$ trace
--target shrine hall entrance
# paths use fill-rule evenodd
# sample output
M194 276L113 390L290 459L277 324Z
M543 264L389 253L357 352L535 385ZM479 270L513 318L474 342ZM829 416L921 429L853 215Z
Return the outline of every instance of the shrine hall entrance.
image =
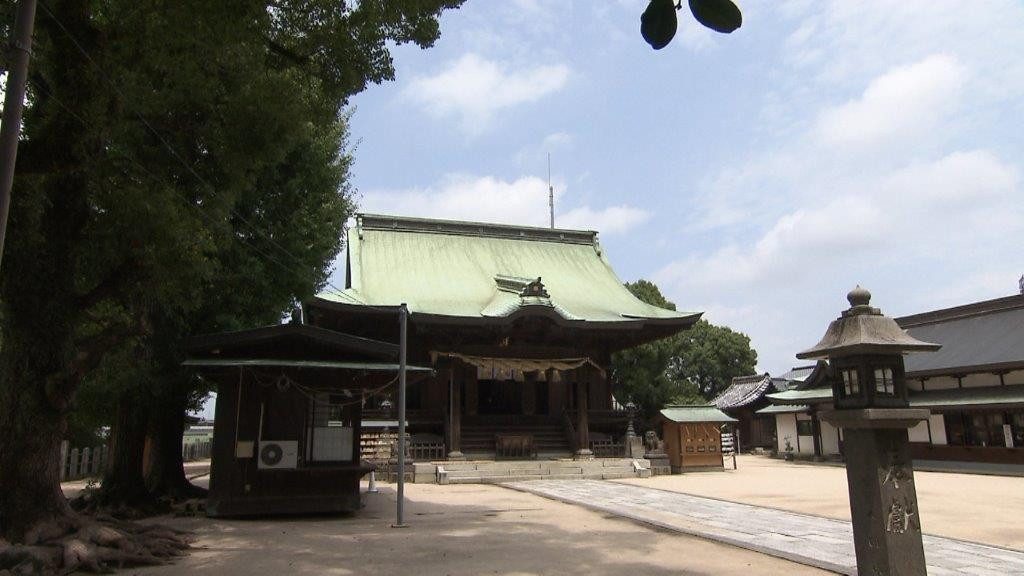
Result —
M481 415L519 415L523 413L522 399L523 391L522 384L511 380L498 380L478 380L477 385L477 412Z

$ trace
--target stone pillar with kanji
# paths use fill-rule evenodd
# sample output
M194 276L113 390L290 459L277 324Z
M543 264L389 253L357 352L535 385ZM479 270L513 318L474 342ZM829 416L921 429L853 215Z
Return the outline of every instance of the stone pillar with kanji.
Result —
M912 463L909 454L908 430L930 416L929 409L911 409L905 380L903 356L908 353L934 351L941 346L912 338L892 319L870 306L871 293L858 286L847 297L851 307L831 323L825 335L816 346L797 355L800 359L827 359L829 364L827 377L832 386L833 409L820 412L820 418L843 430L843 453L845 458L858 571L861 576L926 576L926 567Z

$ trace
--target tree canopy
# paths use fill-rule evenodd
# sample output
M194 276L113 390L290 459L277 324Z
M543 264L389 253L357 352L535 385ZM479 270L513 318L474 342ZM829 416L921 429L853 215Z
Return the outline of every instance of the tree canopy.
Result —
M285 0L212 2L151 0L54 0L40 5L4 264L0 274L0 511L0 535L16 543L43 527L57 535L76 525L58 486L58 452L79 387L98 389L111 413L115 403L142 421L168 405L179 422L198 389L179 368L181 339L188 334L275 322L285 310L323 286L341 244L343 224L352 211L346 105L350 95L395 76L388 46L410 42L428 48L439 36L439 14L463 0ZM3 34L9 38L12 5L0 7Z
M692 328L674 336L632 348L615 354L612 360L612 374L617 398L621 402L633 401L648 419L664 406L671 403L692 404L705 403L727 387L733 377L754 373L757 356L746 335L700 320ZM625 285L637 298L649 304L672 310L676 309L675 304L667 300L654 282L642 279Z

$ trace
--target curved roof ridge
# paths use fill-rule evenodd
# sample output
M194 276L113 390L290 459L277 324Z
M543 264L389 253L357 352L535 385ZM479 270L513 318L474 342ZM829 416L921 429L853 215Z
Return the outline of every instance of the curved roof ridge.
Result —
M758 374L734 377L731 382L730 386L710 402L720 409L728 409L739 408L755 402L763 397L773 385L770 374L766 372L762 374Z

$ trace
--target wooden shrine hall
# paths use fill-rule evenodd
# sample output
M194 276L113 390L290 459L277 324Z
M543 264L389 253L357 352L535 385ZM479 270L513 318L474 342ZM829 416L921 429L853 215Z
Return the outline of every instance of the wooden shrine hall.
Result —
M434 375L408 386L407 416L414 458L445 459L510 457L619 456L628 416L615 405L608 375L613 352L678 333L698 321L700 313L682 313L651 306L633 297L615 274L593 232L361 214L348 233L345 290L324 292L305 304L306 323L324 329L387 342L398 342L398 307L404 302L409 309L408 362L434 369ZM366 398L363 417L383 421L395 418L386 408L396 399L383 394Z

